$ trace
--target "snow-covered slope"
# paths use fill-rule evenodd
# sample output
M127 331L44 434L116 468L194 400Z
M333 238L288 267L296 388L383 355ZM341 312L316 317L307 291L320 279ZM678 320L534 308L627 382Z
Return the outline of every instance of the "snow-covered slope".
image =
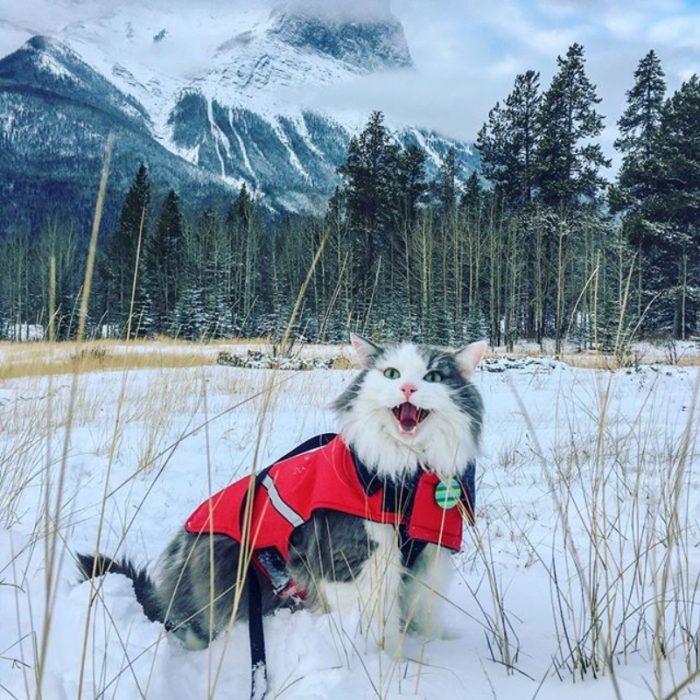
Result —
M389 9L388 0L365 0L349 7L310 0L295 2L206 0L192 4L160 0L126 0L122 3L35 0L8 8L0 21L0 53L16 48L18 42L39 33L51 38L34 39L9 57L13 83L31 91L49 77L53 94L83 104L88 95L80 86L87 67L103 77L99 93L122 116L132 119L134 128L146 129L151 140L233 189L245 181L277 207L294 210L318 209L337 184L336 166L343 160L348 140L367 120L368 114L337 114L332 106L309 106L308 95L322 93L323 87L361 80L363 76L377 71L412 70L412 62L401 24ZM392 124L401 140L428 144L429 170L436 170L441 156L454 145L463 177L477 166L470 146L411 125ZM0 117L6 123L13 118L6 103ZM70 56L68 69L63 66L61 56ZM0 83L0 97L7 91Z
M67 46L42 36L35 36L0 63L0 77L8 88L11 81L17 84L25 83L38 92L51 92L55 97L95 107L107 111L112 118L124 120L136 129L147 130L150 125L150 119L145 109L133 98L121 92L102 76L94 71L73 51Z

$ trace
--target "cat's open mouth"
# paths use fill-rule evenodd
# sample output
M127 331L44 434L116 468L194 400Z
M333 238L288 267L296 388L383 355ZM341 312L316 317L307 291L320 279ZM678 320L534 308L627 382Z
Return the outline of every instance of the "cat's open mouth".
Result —
M409 402L405 402L391 409L398 423L402 433L413 434L416 430L418 425L429 415L430 411L418 407Z

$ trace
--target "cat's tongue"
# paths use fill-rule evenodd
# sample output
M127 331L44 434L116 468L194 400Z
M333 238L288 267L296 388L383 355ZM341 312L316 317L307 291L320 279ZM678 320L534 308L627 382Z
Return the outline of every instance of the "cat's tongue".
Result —
M403 431L409 432L415 429L418 423L418 408L409 402L406 402L400 405L398 419Z

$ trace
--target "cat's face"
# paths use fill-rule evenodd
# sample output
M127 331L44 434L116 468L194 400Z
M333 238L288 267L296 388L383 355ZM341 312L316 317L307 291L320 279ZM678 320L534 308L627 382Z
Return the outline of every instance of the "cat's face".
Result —
M352 342L364 370L334 404L341 423L341 432L367 467L387 476L398 476L414 471L420 464L446 476L454 475L464 469L477 452L483 412L481 397L468 379L485 352L486 343L475 343L456 353L426 346L408 343L381 348L357 336L352 336Z

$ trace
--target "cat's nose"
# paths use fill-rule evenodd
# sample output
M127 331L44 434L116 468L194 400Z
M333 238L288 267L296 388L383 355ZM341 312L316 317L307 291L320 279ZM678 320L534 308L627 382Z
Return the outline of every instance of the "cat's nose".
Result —
M400 387L400 389L404 395L407 402L413 393L418 389L414 384L406 383Z

